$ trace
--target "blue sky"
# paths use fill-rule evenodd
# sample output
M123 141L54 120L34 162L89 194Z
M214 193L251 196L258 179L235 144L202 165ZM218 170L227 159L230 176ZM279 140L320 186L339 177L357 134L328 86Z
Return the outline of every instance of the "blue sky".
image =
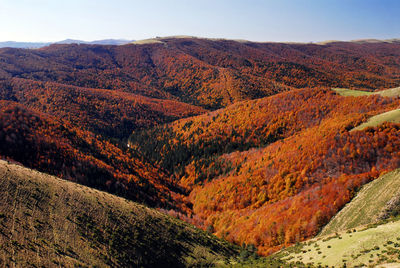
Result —
M0 0L0 41L57 41L68 38L87 40L93 40L110 38L143 39L157 36L188 35L259 41L291 41L304 42L330 40L348 40L366 38L400 38L400 0L192 0L108 0Z

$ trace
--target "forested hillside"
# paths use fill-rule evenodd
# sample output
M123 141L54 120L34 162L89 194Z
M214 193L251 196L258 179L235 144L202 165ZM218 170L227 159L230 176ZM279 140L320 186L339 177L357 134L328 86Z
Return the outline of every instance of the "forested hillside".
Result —
M174 100L156 99L119 91L100 89L83 88L51 82L42 82L24 79L12 79L1 84L0 96L2 99L15 101L29 108L64 119L72 123L73 125L83 127L91 131L104 136L112 138L125 139L130 135L133 129L138 129L147 128L162 123L169 122L184 117L205 113L205 109Z
M107 45L59 44L37 49L0 48L0 158L20 163L28 167L118 195L162 210L237 244L244 244L264 255L314 236L354 195L361 186L384 173L400 167L400 126L396 117L400 104L398 89L400 82L400 42L328 42L324 44L268 43L183 37L179 38L160 38L118 46Z
M239 103L209 114L182 120L148 131L135 132L130 139L133 147L138 149L155 162L175 173L181 185L192 191L188 199L193 203L194 223L212 230L217 234L237 243L255 244L261 253L268 253L278 248L315 235L343 205L347 203L359 187L377 177L380 173L397 168L400 164L400 146L399 125L387 123L361 131L350 131L370 116L397 108L400 104L399 99L376 96L352 97L343 97L330 90L302 89L276 95L264 99ZM143 143L153 137L154 142Z
M145 161L143 157L129 150L118 147L100 136L73 126L54 117L29 110L14 102L0 101L0 157L19 162L26 166L92 187L104 190L153 206L169 207L173 206L182 207L181 203L174 200L180 196L180 189L165 173Z
M164 38L154 43L117 46L85 45L55 45L35 50L29 50L5 48L0 49L0 78L16 77L44 81L50 81L82 87L119 90L152 97L174 99L208 108L216 108L228 105L240 100L264 97L294 88L327 86L363 89L371 89L395 87L399 85L400 43L352 43L344 42L321 44L296 44L239 42L227 40L212 40L196 38Z

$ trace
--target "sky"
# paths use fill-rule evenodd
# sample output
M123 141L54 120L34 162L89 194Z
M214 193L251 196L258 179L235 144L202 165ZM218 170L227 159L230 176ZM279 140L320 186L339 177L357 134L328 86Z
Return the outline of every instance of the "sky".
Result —
M120 39L138 40L162 36L185 35L214 38L243 39L254 41L313 42L328 40L349 40L373 38L379 39L400 38L400 0L190 0L46 0L0 0L0 41L60 41L68 38L88 41L111 38Z

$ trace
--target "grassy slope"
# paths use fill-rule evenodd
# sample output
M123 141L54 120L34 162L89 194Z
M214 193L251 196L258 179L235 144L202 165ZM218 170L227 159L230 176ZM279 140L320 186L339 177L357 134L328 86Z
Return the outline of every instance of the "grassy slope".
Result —
M343 96L355 96L355 97L359 96L378 95L385 97L393 97L400 96L400 87L395 88L387 89L384 90L373 92L357 90L353 90L344 88L335 88L331 89L333 90L337 93Z
M373 95L374 93L372 92L356 90L347 89L343 88L334 88L333 90L337 93L341 95L342 96L364 96Z
M325 226L320 235L320 236L342 231L359 226L372 223L377 220L377 218L384 209L385 205L393 198L400 195L400 168L384 175L368 184L364 186L353 200L349 203Z
M362 130L368 127L374 127L379 125L385 122L400 123L400 109L396 109L391 111L380 114L379 114L368 119L368 121L354 128L352 131L357 130Z
M359 267L363 265L369 265L374 268L379 264L385 267L389 264L399 263L400 245L400 221L396 221L365 229L359 229L346 232L338 233L332 236L320 238L316 240L311 240L280 252L273 257L280 258L290 263L300 262L304 264L320 265L324 266L327 265L337 267L343 267L345 263L347 267Z
M121 198L19 166L0 161L0 266L17 264L19 266L43 266L47 267L59 265L69 267L94 265L98 267L115 266L168 266L178 267L198 262L219 262L235 253L234 249L227 243L189 225L157 211Z
M374 266L381 264L397 263L400 261L400 220L379 225L379 217L385 209L390 201L398 198L400 194L400 168L384 175L363 187L354 199L343 208L330 222L322 231L317 238L290 248L283 250L271 258L280 259L289 263L298 263L299 266L309 264L316 265L343 266L345 262L348 267L367 265Z
M384 175L368 184L363 187L354 199L339 212L323 230L316 239L312 239L288 248L268 257L257 260L250 260L240 266L247 267L289 267L290 265L298 267L325 265L337 267L343 267L345 263L347 267L352 267L366 265L373 267L400 267L400 222L397 217L393 222L379 221L378 216L385 210L386 204L400 196L400 168Z
M400 96L400 87L395 88L389 89L388 89L376 92L378 94L385 97L391 97Z
M374 127L379 125L385 122L400 123L400 109L396 109L391 111L376 115L368 119L368 121L352 129L352 131L357 130L362 130L368 127ZM354 97L374 95L379 95L385 97L396 97L400 96L400 87L396 87L398 88L394 88L373 92L355 90L340 88L332 88L335 92L342 96L354 96Z

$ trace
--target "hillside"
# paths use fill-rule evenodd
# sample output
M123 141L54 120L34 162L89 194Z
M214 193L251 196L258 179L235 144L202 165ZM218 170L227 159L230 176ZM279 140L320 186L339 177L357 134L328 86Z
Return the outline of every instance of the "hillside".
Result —
M147 162L143 157L123 147L119 147L99 136L54 117L30 110L17 103L5 101L0 101L0 157L19 162L28 167L35 169L89 186L111 192L139 202L143 202L151 206L172 207L184 209L186 205L179 201L183 191L161 170Z
M143 131L134 131L129 140L130 145L139 150L150 159L166 169L183 175L186 165L192 162L197 171L202 169L199 159L207 158L237 151L245 151L251 148L263 147L274 142L291 136L297 133L320 124L322 120L339 115L350 115L358 118L360 123L366 119L370 110L369 105L379 106L379 104L372 104L375 100L381 103L390 101L393 108L397 108L395 100L385 100L376 98L346 99L338 96L329 90L321 89L299 89L252 101L239 102L226 108L211 112L195 117L178 120L170 124Z
M360 186L378 177L379 173L398 168L400 156L397 149L400 145L398 124L386 124L364 131L348 132L354 127L367 120L368 116L394 109L399 105L399 99L376 96L342 97L329 90L302 89L283 93L263 99L235 104L226 108L192 118L183 119L149 131L135 132L130 139L132 146L157 163L174 172L181 185L190 190L189 201L193 203L194 223L205 228L212 228L216 234L236 243L255 244L261 254L267 254L287 245L312 237L349 201Z
M279 260L287 266L292 265L299 267L315 266L344 267L398 267L399 263L400 245L400 221L395 221L373 227L352 229L346 232L339 232L333 235L311 240L297 245L291 248L286 249L276 254L271 256L275 261Z
M200 114L206 111L202 108L173 100L156 99L119 91L100 89L83 88L51 82L40 82L24 79L11 79L0 84L0 99L11 100L20 103L26 107L66 120L75 125L104 136L121 139L127 139L132 131L132 130L150 127L162 123L170 122L177 119Z
M339 94L343 96L360 96L379 95L385 97L396 97L400 96L400 87L396 87L398 88L393 88L375 91L367 91L355 90L343 88L333 88L334 91Z
M379 114L371 117L365 122L351 130L351 131L362 130L368 127L373 127L378 126L385 122L398 123L400 123L400 109L395 109L397 110L394 110Z
M0 50L0 157L20 163L25 166L160 209L229 241L266 255L293 244L314 237L355 195L362 186L384 174L400 167L400 125L392 112L399 108L398 87L400 83L400 42L329 42L325 44L269 43L183 37L162 38L118 46L78 44L58 44L34 50L5 48ZM374 121L371 127L355 131L350 130L367 122L369 118ZM386 117L379 121L374 116Z
M240 102L222 109L195 117L179 120L167 125L156 127L149 130L135 131L128 141L133 148L137 148L149 158L168 170L181 172L186 165L193 161L197 163L199 159L236 151L244 151L254 147L262 147L281 139L288 137L300 131L316 125L325 117L334 112L336 105L348 105L341 102L341 98L335 97L334 93L324 90L300 89L257 100ZM158 137L153 139L150 137Z
M157 211L127 200L102 192L0 160L0 266L37 267L54 267L58 266L69 267L86 267L90 266L103 267L178 267L223 262L236 254L237 249L225 242L207 233Z
M335 42L324 45L312 44L257 43L218 39L214 40L197 38L175 38L171 37L144 44L133 44L117 46L73 44L69 45L58 44L36 50L31 50L4 48L0 50L0 78L24 78L39 81L46 81L88 88L108 89L129 92L150 97L173 99L211 109L224 107L238 101L259 98L296 88L325 86L358 89L391 88L399 85L399 43L378 42L374 43Z
M400 234L399 205L400 168L381 176L377 179L363 186L353 199L326 225L316 239L312 239L281 251L269 257L277 263L294 264L301 266L310 265L358 267L367 265L373 267L398 267L394 265L399 262L400 246Z
M311 128L298 136L275 143L261 150L255 149L240 153L234 153L220 157L231 164L231 169L194 188L190 195L194 213L205 221L204 225L212 225L217 234L237 243L255 244L261 253L265 254L285 245L314 236L353 196L354 192L365 183L377 177L381 172L398 168L399 152L393 148L399 148L399 126L391 125L356 134L328 132L327 128L338 128L331 123L327 123L321 127ZM340 118L341 123L345 122L345 118Z
M352 97L367 96L374 95L374 92L367 91L355 90L348 89L342 88L334 88L333 91L334 91L340 95L343 96L354 96Z
M400 87L395 88L390 89L382 90L375 92L375 93L385 97L393 97L400 96Z
M350 131L362 130L368 127L374 127L379 125L385 122L400 123L400 109L395 109L390 111L372 116L365 122L354 128ZM355 90L340 88L334 88L333 91L342 96L348 97L349 96L355 97L364 96L381 95L379 96L394 98L400 96L400 87L394 88L372 92L365 91Z
M367 184L359 191L354 199L349 203L324 227L319 236L323 236L337 232L343 231L360 226L374 223L391 216L391 215L395 215L399 212L400 186L400 169L390 172Z

